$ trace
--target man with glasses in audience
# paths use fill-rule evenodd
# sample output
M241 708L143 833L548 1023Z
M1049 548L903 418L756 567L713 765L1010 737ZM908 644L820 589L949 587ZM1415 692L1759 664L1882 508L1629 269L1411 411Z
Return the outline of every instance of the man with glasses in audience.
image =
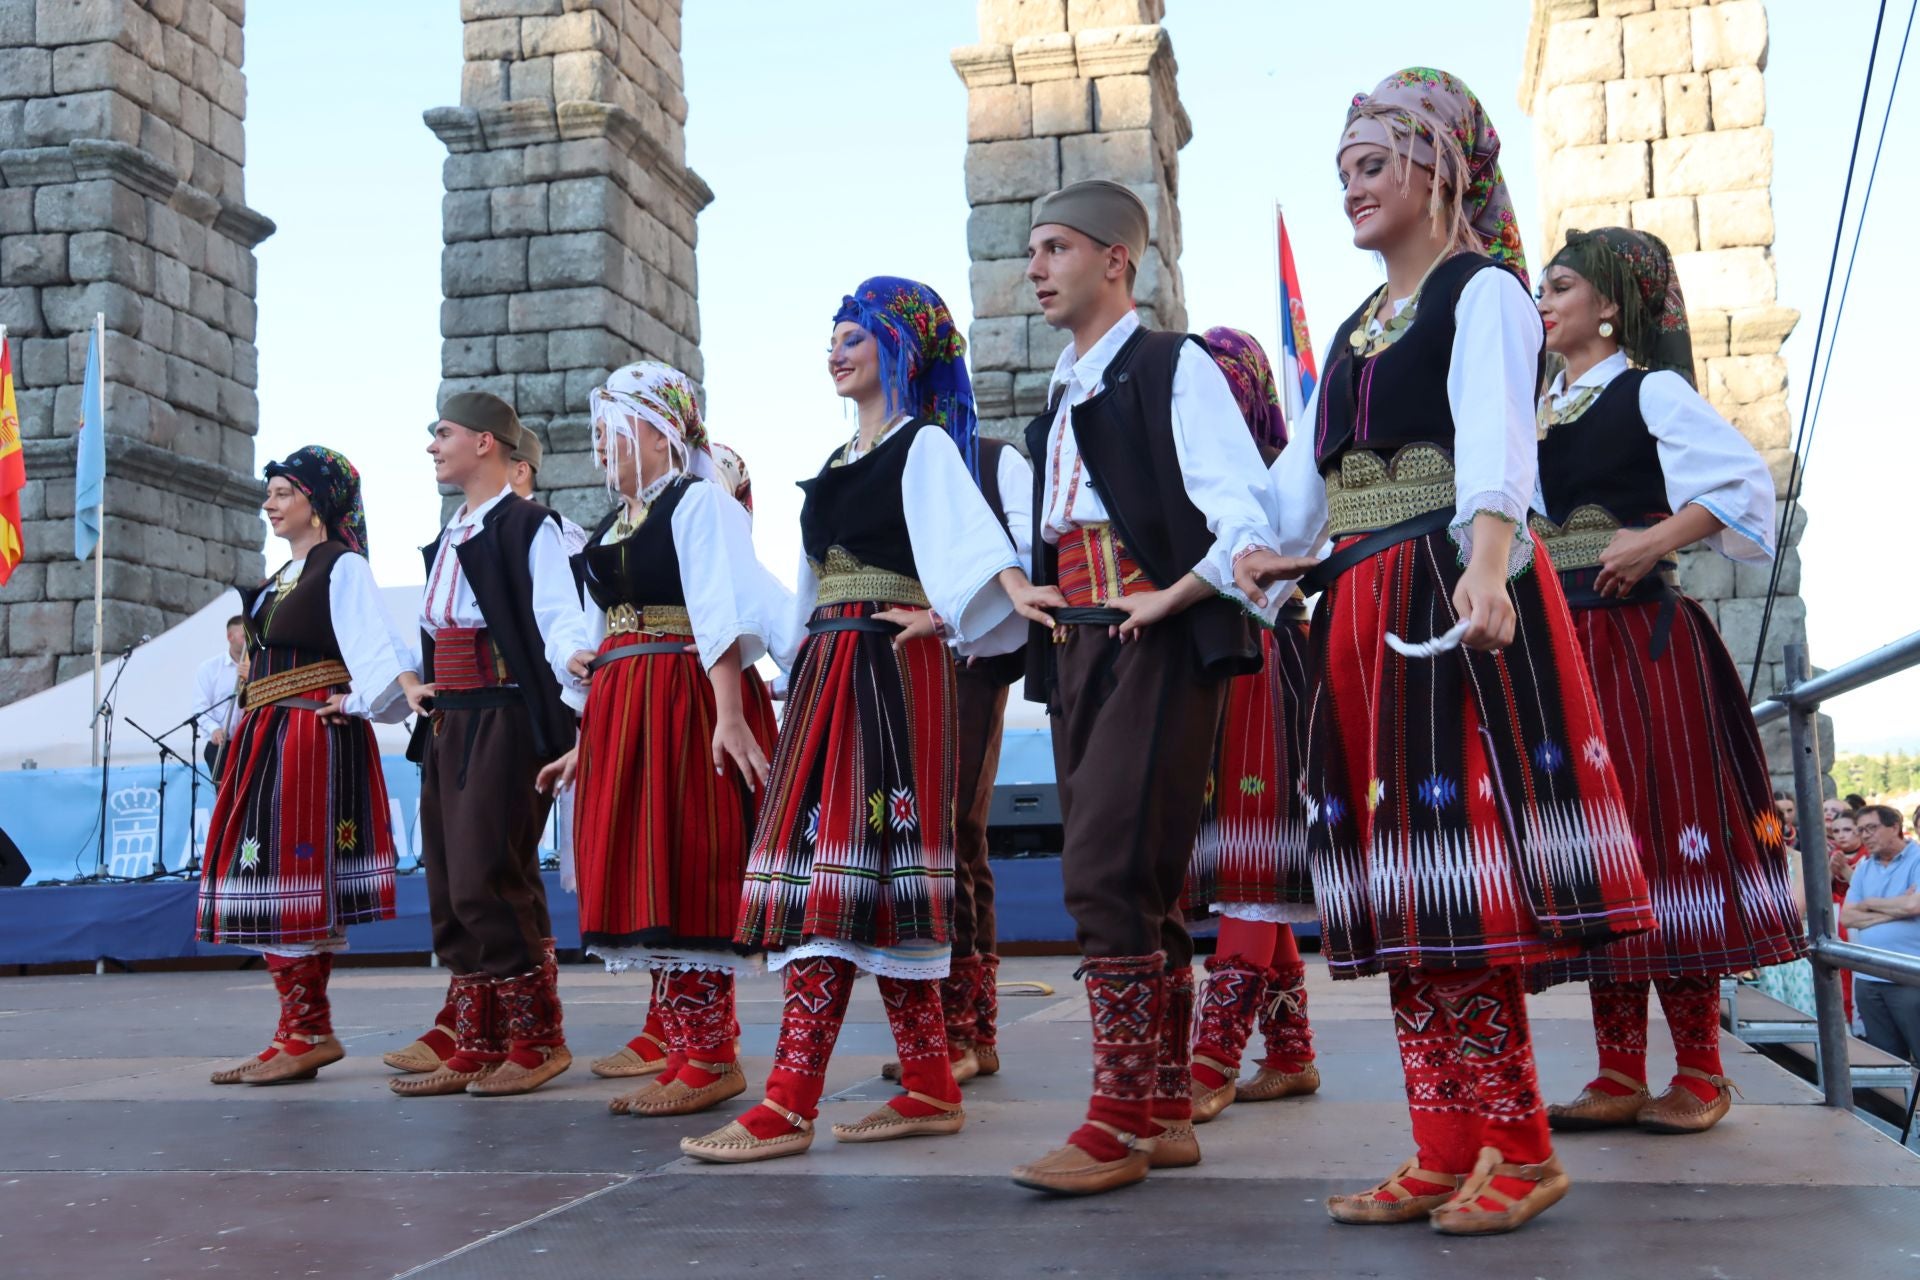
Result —
M1855 815L1855 831L1868 855L1855 866L1840 917L1853 941L1869 947L1920 957L1920 846L1906 836L1899 811L1887 805L1867 805ZM1920 1060L1920 987L1893 983L1859 972L1854 983L1855 1000L1870 1044L1911 1061Z

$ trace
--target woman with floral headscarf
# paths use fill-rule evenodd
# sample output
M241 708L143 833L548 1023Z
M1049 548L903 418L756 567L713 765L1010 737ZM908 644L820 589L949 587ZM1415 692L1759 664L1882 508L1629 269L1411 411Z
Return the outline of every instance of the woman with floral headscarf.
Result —
M214 1074L212 1083L264 1085L307 1079L345 1054L332 1032L327 988L334 954L346 948L346 926L393 917L395 860L383 774L370 720L397 722L409 711L405 693L419 684L412 643L389 620L366 560L367 533L358 473L343 455L311 445L266 466L267 496L262 505L273 533L288 542L293 558L265 583L240 592L251 657L240 697L244 713L225 758L206 845L198 912L198 939L253 949L263 954L280 999L281 1019L269 1047L256 1057Z
M965 654L993 654L1016 648L1056 593L1033 588L1017 565L1011 543L971 476L976 423L962 340L942 299L925 285L892 276L864 281L836 312L827 365L838 393L858 406L858 427L803 487L798 602L807 635L791 670L786 709L748 866L735 941L765 951L786 985L783 1020L764 1101L715 1133L681 1142L684 1154L716 1163L740 1163L798 1154L810 1147L827 1065L859 970L876 975L900 1057L904 1093L855 1124L834 1126L841 1143L959 1132L964 1120L944 1026L938 982L949 972L954 862L954 675L939 629Z
M1588 979L1599 1055L1599 1073L1574 1102L1549 1108L1553 1128L1577 1130L1632 1126L1660 1133L1704 1132L1727 1114L1732 1098L1719 1053L1721 976L1793 961L1807 948L1782 829L1774 810L1769 773L1742 681L1710 618L1675 586L1676 552L1699 541L1737 562L1765 566L1773 554L1774 487L1767 468L1748 441L1693 389L1694 367L1685 307L1671 255L1657 236L1620 228L1572 232L1543 277L1538 305L1549 350L1567 361L1546 395L1547 432L1539 444L1541 515L1533 518L1571 606L1659 918L1659 930L1543 967L1538 982ZM1676 1051L1678 1072L1662 1097L1649 1097L1646 1056L1649 983L1657 987Z
M731 942L758 790L763 783L776 725L763 687L743 674L783 633L791 598L755 558L749 517L717 477L693 385L684 373L645 360L616 371L592 396L595 449L617 503L574 559L602 639L587 671L591 682L577 747L542 770L541 789L577 782L575 848L583 946L611 971L652 970L667 1054L654 1082L612 1103L614 1113L664 1117L702 1111L746 1090L736 1056L734 977L747 949Z
M1334 538L1334 553L1304 584L1327 591L1312 620L1306 791L1309 855L1329 968L1336 979L1387 971L1408 1090L1416 1154L1375 1188L1329 1200L1330 1215L1350 1224L1426 1221L1445 1234L1511 1231L1557 1201L1569 1183L1553 1155L1529 1037L1522 981L1525 967L1647 929L1653 919L1606 738L1557 579L1535 569L1536 544L1523 525L1535 486L1535 408L1543 341L1490 121L1468 88L1446 72L1412 67L1353 101L1335 155L1356 245L1383 258L1388 281L1339 328L1306 424L1273 471L1284 551L1309 551Z
M1260 1101L1312 1094L1320 1087L1307 1015L1305 970L1290 923L1316 919L1306 852L1307 809L1297 784L1304 761L1307 612L1297 597L1286 604L1273 625L1258 624L1262 667L1229 683L1200 829L1188 869L1186 896L1189 915L1212 912L1222 918L1215 951L1206 963L1208 978L1198 993L1193 1028L1191 1092L1194 1124L1209 1122L1235 1101ZM1241 330L1216 326L1202 336L1226 379L1257 446L1269 465L1288 441L1272 364L1256 339ZM1241 1057L1257 1016L1266 1047L1253 1079L1238 1083Z

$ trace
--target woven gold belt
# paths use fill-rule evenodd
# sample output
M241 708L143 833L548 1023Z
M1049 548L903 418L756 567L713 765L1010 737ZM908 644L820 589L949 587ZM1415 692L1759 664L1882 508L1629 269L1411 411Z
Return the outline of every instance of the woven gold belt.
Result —
M1529 528L1540 538L1555 571L1568 571L1596 567L1601 563L1603 554L1613 537L1623 526L1617 518L1603 508L1591 504L1575 508L1563 526L1537 513L1530 517Z
M660 605L648 605L637 608L628 604L618 604L607 612L607 627L609 634L628 634L641 633L683 635L693 635L689 613L684 606Z
M248 710L284 699L326 689L336 685L349 685L352 677L343 661L325 660L247 681L243 697L243 708Z
M1414 443L1399 450L1390 461L1373 452L1357 451L1343 455L1338 469L1324 477L1331 535L1335 538L1381 530L1437 510L1452 508L1456 501L1453 461L1441 447Z
M873 602L930 607L930 603L920 582L914 578L864 564L839 547L829 548L824 564L815 561L812 566L819 584L815 604L821 606L863 602Z

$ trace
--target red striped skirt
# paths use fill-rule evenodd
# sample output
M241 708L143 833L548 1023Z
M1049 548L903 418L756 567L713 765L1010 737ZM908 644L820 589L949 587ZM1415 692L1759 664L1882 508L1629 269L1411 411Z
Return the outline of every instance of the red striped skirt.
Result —
M1791 870L1773 800L1771 778L1742 682L1714 626L1694 601L1682 596L1676 603L1666 648L1657 660L1649 656L1659 601L1572 610L1598 700L1600 713L1651 893L1659 928L1548 966L1536 983L1599 977L1624 980L1690 975L1714 976L1785 963L1807 954L1804 925L1790 885Z
M1308 904L1314 900L1307 856L1307 811L1302 795L1305 750L1308 626L1303 622L1281 620L1276 629L1261 632L1263 663L1259 672L1234 679L1230 684L1199 834L1189 866L1186 895L1188 913L1203 915L1215 904Z
M1536 540L1536 565L1508 583L1517 618L1514 642L1499 654L1460 649L1425 659L1402 658L1384 644L1387 632L1416 643L1446 633L1457 621L1450 598L1462 575L1455 546L1444 529L1402 542L1347 570L1328 591L1313 619L1309 663L1307 789L1309 855L1330 969L1337 978L1396 968L1443 970L1546 961L1652 927L1653 913L1601 717L1560 586Z
M365 719L329 726L312 710L268 704L245 712L225 756L204 857L197 916L197 937L206 942L258 946L310 943L336 936L348 925L393 918L396 862L387 794L373 728ZM324 699L325 690L307 696Z
M813 936L884 948L910 941L947 942L950 937L954 890L955 696L952 660L935 637L912 641L897 652L891 634L836 630L808 636L798 654L741 896L736 942L752 948L785 949ZM814 619L864 617L896 605L861 603L821 607Z
M717 715L712 685L695 652L643 654L596 667L581 728L574 820L575 857L583 946L730 950L755 809L755 797L730 761L719 775L710 758ZM763 751L772 751L777 727L764 683L750 669L742 675L742 710ZM691 637L610 634L598 650L602 655L636 643L692 643Z

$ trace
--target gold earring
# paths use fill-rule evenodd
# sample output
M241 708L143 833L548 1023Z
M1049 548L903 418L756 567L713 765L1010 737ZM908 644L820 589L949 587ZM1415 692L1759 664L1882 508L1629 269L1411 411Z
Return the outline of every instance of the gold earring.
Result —
M1604 338L1608 338L1612 337L1615 331L1612 323L1603 321L1599 326L1598 333Z
M323 522L317 514L310 515L310 527L317 529L323 527Z

